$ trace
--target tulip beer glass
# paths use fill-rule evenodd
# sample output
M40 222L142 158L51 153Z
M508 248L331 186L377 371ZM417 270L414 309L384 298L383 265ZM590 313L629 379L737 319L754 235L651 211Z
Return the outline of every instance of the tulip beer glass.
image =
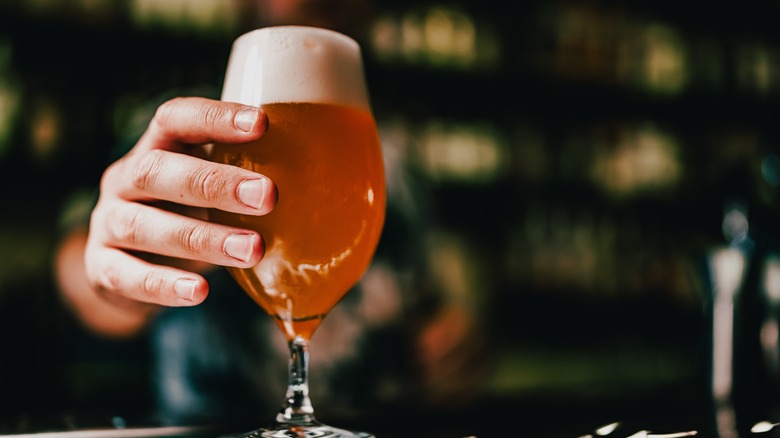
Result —
M270 426L242 435L248 437L369 437L373 435L348 431L323 424L316 420L308 392L308 344L317 327L330 310L360 278L371 261L383 227L386 201L383 159L376 125L370 108L359 45L353 39L331 30L300 26L279 26L253 30L234 41L226 72L222 100L260 107L269 116L269 130L260 140L244 145L213 145L210 160L242 167L267 175L276 183L279 193L278 203L272 213L261 217L235 214L215 210L209 213L212 221L258 230L266 241L265 257L252 269L227 268L241 286L273 319L288 341L290 355L287 393L282 407Z

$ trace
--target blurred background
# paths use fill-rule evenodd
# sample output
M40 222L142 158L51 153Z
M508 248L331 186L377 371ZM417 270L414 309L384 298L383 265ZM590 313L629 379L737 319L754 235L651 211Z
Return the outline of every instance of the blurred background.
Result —
M403 181L390 181L390 197L423 199L424 224L420 244L437 288L478 308L492 340L490 370L483 392L498 399L620 403L628 399L679 407L708 403L719 344L744 353L745 369L768 389L777 375L778 228L780 60L779 2L758 0L747 6L699 1L541 0L520 2L399 0L375 2L371 16L354 35L363 44L368 80L391 175L404 174ZM1 0L0 9L0 383L0 429L31 420L31 412L121 411L144 400L146 365L141 340L116 343L86 336L59 303L52 281L52 252L63 223L62 211L80 201L78 194L94 189L125 124L153 98L171 89L219 89L233 38L254 26L247 0ZM727 337L712 327L726 327Z

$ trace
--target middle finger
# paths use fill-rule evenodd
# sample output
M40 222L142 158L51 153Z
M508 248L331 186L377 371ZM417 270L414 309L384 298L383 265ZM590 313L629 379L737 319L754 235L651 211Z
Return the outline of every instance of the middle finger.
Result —
M107 184L116 184L122 197L131 200L143 200L147 199L164 200L197 207L216 208L221 210L245 214L260 215L270 212L277 202L277 190L275 184L265 176L239 167L216 163L187 155L158 149L131 154L116 163L116 167L109 177ZM123 185L123 181L130 181L129 185Z

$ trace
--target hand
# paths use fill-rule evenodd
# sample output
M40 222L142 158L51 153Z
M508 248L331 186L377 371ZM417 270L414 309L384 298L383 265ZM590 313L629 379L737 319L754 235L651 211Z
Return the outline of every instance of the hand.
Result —
M239 144L259 139L268 129L268 117L255 107L200 98L188 97L169 100L158 108L148 128L131 151L108 167L101 179L100 196L91 216L84 258L87 281L94 292L115 304L142 309L163 306L190 306L202 302L208 294L208 283L199 273L211 265L250 267L260 262L264 251L262 236L253 231L211 223L206 220L206 209L211 208L251 215L265 215L273 209L277 198L276 187L268 177L237 167L202 160L204 145L214 142Z

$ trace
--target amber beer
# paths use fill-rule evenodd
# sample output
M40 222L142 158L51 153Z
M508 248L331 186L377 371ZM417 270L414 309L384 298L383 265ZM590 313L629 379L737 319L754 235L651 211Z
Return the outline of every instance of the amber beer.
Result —
M229 268L231 273L249 295L271 315L289 338L297 335L309 338L323 317L358 280L369 264L381 232L385 208L385 186L383 164L374 121L370 114L362 110L329 104L295 103L276 103L262 106L270 118L271 128L262 139L246 146L216 146L213 150L213 160L246 168L268 176L278 185L279 199L276 208L266 216L237 215L219 211L212 212L213 221L258 230L266 241L266 253L261 263L250 269Z
M210 217L213 221L256 230L263 236L266 246L265 257L251 269L229 268L230 273L250 296L272 316L289 340L297 336L309 339L323 318L359 279L369 265L381 233L385 211L385 183L383 162L376 125L369 107L358 46L354 41L336 33L320 29L289 33L284 27L240 38L234 44L227 70L222 99L261 107L269 115L269 131L258 141L244 145L215 145L211 152L211 160L246 168L265 175L274 180L279 192L278 204L270 214L260 217L212 211Z

